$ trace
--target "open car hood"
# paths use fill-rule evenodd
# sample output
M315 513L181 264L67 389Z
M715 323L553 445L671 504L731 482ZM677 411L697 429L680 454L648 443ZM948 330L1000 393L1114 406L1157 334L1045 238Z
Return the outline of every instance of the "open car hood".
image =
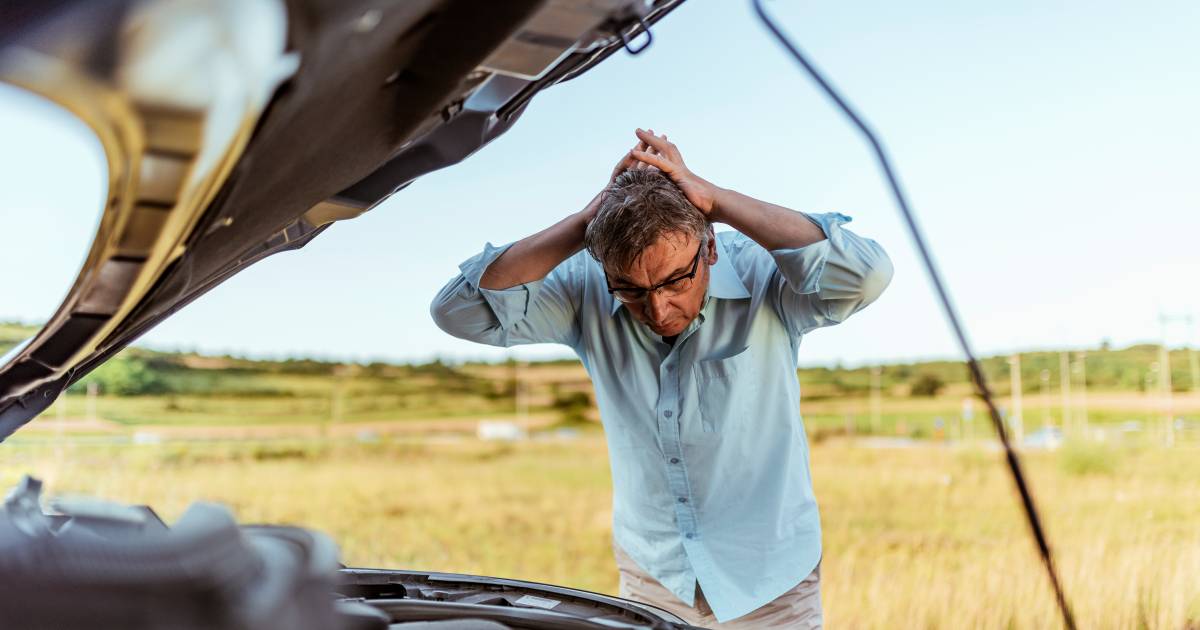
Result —
M0 441L45 409L69 386L165 318L250 264L276 253L301 247L333 223L367 211L422 175L458 162L509 129L538 91L578 75L624 47L636 52L650 40L649 27L683 0L408 0L400 3L371 0L157 0L93 2L63 0L20 4L0 20L0 80L42 95L73 112L97 133L108 162L108 192L94 242L72 287L43 330L0 360Z

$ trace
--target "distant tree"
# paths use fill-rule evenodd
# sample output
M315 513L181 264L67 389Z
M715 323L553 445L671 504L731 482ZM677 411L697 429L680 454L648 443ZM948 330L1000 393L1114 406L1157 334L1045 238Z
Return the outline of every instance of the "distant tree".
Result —
M930 373L922 373L912 382L909 395L931 397L936 396L945 387L945 382L937 375Z
M168 392L168 384L160 372L147 364L145 360L121 357L104 363L81 380L74 389L86 389L86 383L96 382L101 392L108 395L129 396L157 394Z
M555 391L552 407L560 412L560 424L577 424L587 422L586 412L592 405L590 396L584 391L567 392Z

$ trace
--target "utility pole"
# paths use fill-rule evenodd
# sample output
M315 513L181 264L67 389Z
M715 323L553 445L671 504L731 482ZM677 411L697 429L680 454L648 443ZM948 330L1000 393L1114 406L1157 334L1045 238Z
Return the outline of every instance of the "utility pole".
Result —
M523 377L523 369L526 365L524 361L518 360L514 366L516 377L515 400L516 410L518 423L524 427L526 424L528 413L528 405L527 394L525 384Z
M1190 313L1186 319L1188 327L1188 345L1190 379L1189 388L1190 392L1194 394L1200 391L1200 355L1197 354L1195 346L1196 339L1195 328L1195 318Z
M1080 411L1080 420L1085 438L1089 433L1090 427L1088 411L1087 390L1086 351L1081 351L1076 354L1080 377L1080 391L1079 395Z
M98 384L94 381L87 383L86 412L86 419L94 422L97 418L97 408Z
M1051 421L1050 408L1049 387L1050 373L1048 369L1043 369L1040 373L1040 395L1043 411L1042 417L1043 427L1049 427L1052 423Z
M335 376L331 394L331 400L330 425L337 425L341 423L344 411L344 385L340 376ZM328 437L328 427L326 427L325 436L323 437Z
M1070 359L1069 352L1060 352L1060 388L1062 411L1062 428L1064 436L1072 429L1071 398L1070 394L1071 384Z
M1175 439L1174 431L1171 372L1169 351L1167 343L1167 325L1170 320L1165 314L1160 314L1161 334L1159 369L1158 379L1166 426L1166 446L1170 447L1174 445Z
M354 371L349 365L337 364L331 371L330 410L329 415L321 421L318 427L319 436L322 441L329 441L331 434L331 429L341 424L345 411L345 393L347 377Z
M881 383L882 367L878 366L871 367L871 380L870 403L871 420L870 433L874 435L878 433L881 429Z
M1200 392L1200 355L1198 355L1195 348L1189 348L1189 364L1191 379L1189 390L1193 393Z
M1190 386L1190 392L1195 393L1200 392L1200 355L1198 355L1195 348L1191 347L1189 350L1189 363L1191 379Z
M1010 415L1013 432L1014 443L1019 444L1023 436L1022 384L1021 376L1020 353L1011 355L1008 361L1010 369L1011 409Z
M1173 385L1171 372L1168 327L1175 322L1185 324L1187 328L1187 341L1183 344L1188 356L1189 378L1189 392L1193 394L1200 391L1200 359L1197 355L1194 345L1196 339L1195 330L1195 319L1192 313L1172 316L1160 311L1159 317L1161 330L1161 339L1158 374L1160 395L1167 425L1166 439L1168 445L1172 445L1175 438L1173 404Z

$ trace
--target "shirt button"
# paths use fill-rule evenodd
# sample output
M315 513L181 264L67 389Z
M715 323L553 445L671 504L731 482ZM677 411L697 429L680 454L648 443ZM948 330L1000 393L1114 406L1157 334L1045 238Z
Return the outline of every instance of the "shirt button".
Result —
M685 497L679 497L678 500L679 503L687 503L687 498Z
M667 367L668 371L674 371L675 367L675 366L672 365Z
M684 536L688 539L692 539L694 538L694 534L692 533L688 533Z
M671 464L678 464L680 460L677 458L673 457L669 460Z
M666 410L664 413L665 417L669 418L673 416L673 411L671 410Z

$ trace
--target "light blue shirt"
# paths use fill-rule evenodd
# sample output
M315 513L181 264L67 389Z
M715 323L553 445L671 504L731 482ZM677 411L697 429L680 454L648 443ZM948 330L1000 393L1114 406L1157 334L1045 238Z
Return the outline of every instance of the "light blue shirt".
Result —
M794 587L814 569L822 555L819 514L811 483L806 435L801 418L797 358L801 337L813 329L839 323L877 298L891 280L892 264L880 245L841 227L850 217L832 213L808 216L824 230L827 239L799 248L768 251L739 232L718 232L717 255L702 309L672 346L630 316L608 292L600 265L584 251L564 261L542 280L502 290L481 289L478 282L489 264L507 248L490 245L460 266L461 273L440 291L430 308L437 325L454 336L496 346L549 342L566 344L578 355L592 379L609 448L613 485L613 533L615 541L644 569L684 602L692 606L697 580L719 622L746 615Z

